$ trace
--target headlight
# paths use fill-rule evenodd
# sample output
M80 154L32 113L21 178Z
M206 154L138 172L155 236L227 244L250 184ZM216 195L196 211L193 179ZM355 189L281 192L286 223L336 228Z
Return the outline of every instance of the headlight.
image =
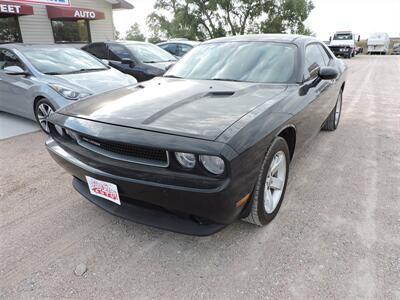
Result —
M72 100L78 100L86 97L91 95L92 94L86 93L81 93L70 89L61 85L57 84L49 84L49 86L61 95L67 99Z
M220 175L224 172L225 168L225 164L223 160L219 157L216 156L200 155L200 160L203 165L209 172L214 174L216 175Z
M176 152L175 155L176 158L179 163L180 164L184 167L193 169L196 163L196 159L195 155L190 153Z

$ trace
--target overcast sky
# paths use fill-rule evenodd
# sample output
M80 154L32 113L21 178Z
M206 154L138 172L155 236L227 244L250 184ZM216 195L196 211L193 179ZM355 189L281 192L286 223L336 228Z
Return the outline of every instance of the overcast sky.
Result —
M316 34L319 39L326 40L336 31L343 30L351 30L355 33L361 35L361 38L367 38L370 33L377 32L386 32L392 37L400 37L400 0L313 0L315 7L305 24ZM125 33L134 22L138 22L143 33L147 36L148 30L146 24L146 17L153 11L153 7L155 0L127 0L136 7L132 10L114 11L114 22L117 30L124 36Z

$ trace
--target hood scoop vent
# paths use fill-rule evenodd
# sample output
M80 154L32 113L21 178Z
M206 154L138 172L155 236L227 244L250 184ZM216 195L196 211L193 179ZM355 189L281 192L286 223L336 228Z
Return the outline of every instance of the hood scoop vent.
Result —
M214 91L216 92L212 92L208 93L208 96L225 97L228 97L233 95L236 93L232 91Z

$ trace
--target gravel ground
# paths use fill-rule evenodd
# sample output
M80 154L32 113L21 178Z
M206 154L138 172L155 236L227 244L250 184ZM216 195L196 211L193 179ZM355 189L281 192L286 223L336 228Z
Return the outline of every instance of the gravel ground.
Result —
M51 160L44 147L45 136L39 132L0 141L0 299L29 298L158 299L400 299L400 58L393 56L360 56L348 61L349 77L344 96L344 109L340 126L335 133L321 132L304 153L298 153L291 167L290 181L284 203L278 216L268 227L260 228L239 221L213 236L200 238L171 233L132 223L112 216L91 204L73 190L70 176Z

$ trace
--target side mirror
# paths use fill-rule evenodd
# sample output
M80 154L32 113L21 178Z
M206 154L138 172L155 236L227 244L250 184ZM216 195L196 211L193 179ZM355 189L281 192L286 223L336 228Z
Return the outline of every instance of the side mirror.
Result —
M106 59L101 59L102 63L108 66L109 65L109 61Z
M165 70L166 71L167 71L173 67L174 65L174 63L172 63L166 67Z
M360 35L358 35L358 37L357 41L360 42Z
M338 69L336 69L332 67L321 67L318 74L321 79L324 80L332 80L337 78L339 74L337 70Z
M332 36L329 37L329 42L333 41L332 40Z
M122 64L126 64L132 67L133 66L136 64L130 59L128 58L123 58L121 61Z
M8 66L10 67L5 67L3 70L6 74L11 75L28 75L28 72L24 71L21 67L17 66Z

